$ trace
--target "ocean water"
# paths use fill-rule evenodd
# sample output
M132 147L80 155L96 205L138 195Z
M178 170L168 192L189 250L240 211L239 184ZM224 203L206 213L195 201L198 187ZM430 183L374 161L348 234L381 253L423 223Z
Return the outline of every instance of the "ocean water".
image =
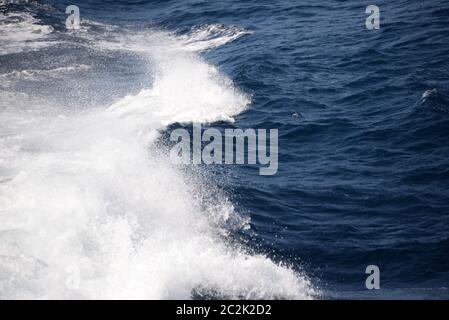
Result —
M302 0L268 1L199 1L15 1L1 0L0 5L0 299L82 298L191 299L217 298L252 299L448 299L449 294L449 1L318 1ZM279 129L279 169L276 175L261 176L256 165L174 165L168 160L169 134L176 128L191 128L191 123L200 123L206 128L270 128ZM381 9L380 30L367 30L365 8L373 3ZM80 8L80 30L67 31L65 7L74 4ZM380 270L380 290L366 290L366 266L377 265Z

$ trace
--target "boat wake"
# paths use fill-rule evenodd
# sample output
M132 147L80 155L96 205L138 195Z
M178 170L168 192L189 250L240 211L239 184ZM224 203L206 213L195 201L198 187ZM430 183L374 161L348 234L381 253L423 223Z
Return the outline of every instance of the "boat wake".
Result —
M53 97L36 97L19 88L22 82L41 81L41 77L55 77L62 83L74 73L86 74L95 70L89 66L75 64L71 67L39 71L35 69L11 70L0 75L3 89L9 92L0 96L0 298L59 299L79 298L84 299L182 299L208 296L217 297L257 299L290 298L307 299L315 297L316 292L307 277L260 254L248 253L243 246L231 245L227 238L231 228L249 228L249 219L240 215L226 196L205 177L185 171L169 162L166 154L157 145L160 132L174 122L211 122L219 120L230 121L250 104L250 96L236 87L231 80L200 56L199 51L210 49L234 40L247 32L238 28L210 26L193 29L191 34L179 36L167 32L152 30L133 32L122 31L120 35L83 33L80 37L91 37L89 52L99 53L125 51L140 56L148 63L152 77L141 91L118 100L111 105L88 108L55 105ZM40 49L42 38L53 32L53 27L42 25L32 16L0 26L1 37L9 36L11 30L19 29L22 36L2 45L1 55ZM0 15L1 22L12 17Z

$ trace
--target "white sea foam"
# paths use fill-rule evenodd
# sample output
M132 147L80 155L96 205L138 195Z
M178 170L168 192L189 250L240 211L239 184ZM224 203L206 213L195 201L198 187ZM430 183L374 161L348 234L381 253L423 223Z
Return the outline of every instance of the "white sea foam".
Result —
M234 26L226 26L218 24L196 26L189 31L185 34L180 34L154 30L133 32L125 36L115 33L107 41L104 39L96 39L98 46L107 49L115 49L132 50L138 52L144 52L148 54L153 55L160 53L166 54L175 51L178 55L181 51L194 52L199 52L219 47L235 40L243 36L251 34L252 32L242 28ZM116 30L112 26L106 25L102 25L105 30Z
M16 12L14 13L0 13L0 55L25 51L35 50L52 44L48 37L53 31L52 27L44 24L38 19L29 13L23 12Z
M286 266L276 264L263 255L246 253L244 249L226 244L227 224L248 228L247 218L238 215L230 201L202 177L189 174L170 164L166 156L155 144L159 131L172 122L230 120L248 106L250 98L234 86L231 80L190 50L184 50L185 41L161 32L146 33L135 36L123 36L110 43L101 43L102 48L121 48L138 52L148 57L154 71L151 87L133 96L127 96L106 109L84 110L75 114L40 103L25 105L27 97L8 102L17 104L0 109L0 298L145 298L149 299L190 298L193 292L212 292L232 298L312 298L316 293L307 278Z
M156 31L149 31L136 33L131 36L117 36L111 41L97 41L96 46L105 49L111 49L132 50L146 56L151 61L153 72L152 87L141 91L137 96L129 96L111 106L110 111L122 115L134 114L144 121L158 121L161 125L166 125L176 122L193 122L233 121L232 116L244 111L250 101L250 97L236 88L231 80L220 73L216 67L205 62L196 52L192 52L194 47L200 50L227 43L238 37L244 32L237 28L235 32L227 31L219 38L217 34L214 35L216 42L203 43L199 46L193 45L198 42L202 42L207 37L204 33L201 37L195 32L192 38ZM217 33L216 29L211 27L206 30ZM230 36L231 32L235 36Z
M170 57L165 57L156 56L158 67L154 74L153 86L149 89L142 90L137 96L129 96L111 106L110 111L122 116L135 114L142 121L157 121L164 125L176 122L209 122L221 120L232 121L232 116L237 114L244 110L250 101L248 96L234 87L232 81L220 74L217 68L202 61L198 57L185 54L174 56L172 52Z
M8 88L15 82L24 80L31 81L40 81L48 79L53 78L57 79L66 77L72 73L76 72L80 72L87 71L91 67L83 64L76 64L69 66L65 67L61 67L50 69L28 69L0 74L0 86L4 88Z
M425 99L435 95L438 93L437 89L430 89L432 90L427 90L422 94L422 98Z
M199 26L192 28L191 32L184 36L179 36L179 39L184 43L184 48L193 51L201 51L218 47L235 40L245 35L251 34L251 32L245 29L239 27L233 26L230 27L219 24L213 24L209 25L205 25Z

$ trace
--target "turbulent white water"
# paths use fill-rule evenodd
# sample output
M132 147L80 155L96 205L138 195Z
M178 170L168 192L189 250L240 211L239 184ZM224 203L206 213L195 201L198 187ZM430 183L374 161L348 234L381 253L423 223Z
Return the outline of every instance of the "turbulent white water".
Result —
M0 54L15 53L30 50L35 50L46 46L50 43L46 37L53 31L52 27L40 23L40 21L28 13L2 13L0 16Z
M221 74L217 68L204 61L192 48L202 50L222 44L237 38L228 28L221 39L219 33L212 36L215 40L206 45L205 39L210 39L206 29L192 34L201 39L174 36L163 32L149 31L138 34L119 36L107 41L99 41L94 45L104 50L127 49L146 56L154 71L150 86L138 94L126 96L107 108L73 111L67 106L53 106L49 99L32 97L20 92L2 91L0 99L0 298L83 298L169 299L192 298L192 291L211 292L232 298L311 298L316 294L307 278L287 267L276 264L263 255L245 253L243 249L225 243L228 222L243 228L248 228L248 220L236 214L233 205L203 177L186 173L180 168L170 164L166 155L155 144L161 130L173 122L203 122L219 120L229 120L249 106L250 98L235 87L230 79ZM34 69L30 71L17 70L0 76L4 82L18 81L24 77L51 76L59 72L66 73L69 69L40 72ZM10 42L8 52L29 46L28 33L24 31L25 36ZM35 20L17 22L20 29L39 28L42 34L50 31L51 27L35 26ZM2 28L1 37L9 37L9 31Z

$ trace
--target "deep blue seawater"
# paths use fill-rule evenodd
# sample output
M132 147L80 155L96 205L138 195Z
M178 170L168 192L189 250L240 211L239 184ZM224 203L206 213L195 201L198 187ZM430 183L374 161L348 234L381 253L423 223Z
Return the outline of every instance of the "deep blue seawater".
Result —
M260 176L255 166L230 166L207 168L234 203L236 211L251 218L251 229L233 231L233 238L248 248L303 271L321 292L324 299L347 298L449 298L449 1L335 1L288 0L282 1L249 0L175 1L95 1L77 0L82 19L120 26L165 30L183 36L196 26L211 25L235 26L249 33L212 50L204 50L200 55L233 81L236 87L251 95L251 103L245 111L236 115L234 123L214 122L207 126L218 128L277 128L279 132L279 172L273 176ZM66 91L66 98L74 97L86 105L93 105L101 101L113 101L130 93L138 93L145 85L144 79L149 71L138 66L139 57L116 54L100 55L74 46L5 55L1 58L2 72L13 71L17 65L33 67L45 56L61 62L70 50L73 58L81 63L94 62L97 68L91 76L82 75L73 80L76 86ZM31 5L7 5L6 11L28 10L59 32L65 28L65 7L73 1L45 1L54 11ZM381 290L365 289L365 267L376 264L380 268ZM373 3L380 8L381 22L379 30L367 30L365 7ZM108 87L107 94L81 95L93 84ZM50 88L44 85L27 89L49 92L58 88L56 83ZM118 81L101 82L103 75L110 75Z

